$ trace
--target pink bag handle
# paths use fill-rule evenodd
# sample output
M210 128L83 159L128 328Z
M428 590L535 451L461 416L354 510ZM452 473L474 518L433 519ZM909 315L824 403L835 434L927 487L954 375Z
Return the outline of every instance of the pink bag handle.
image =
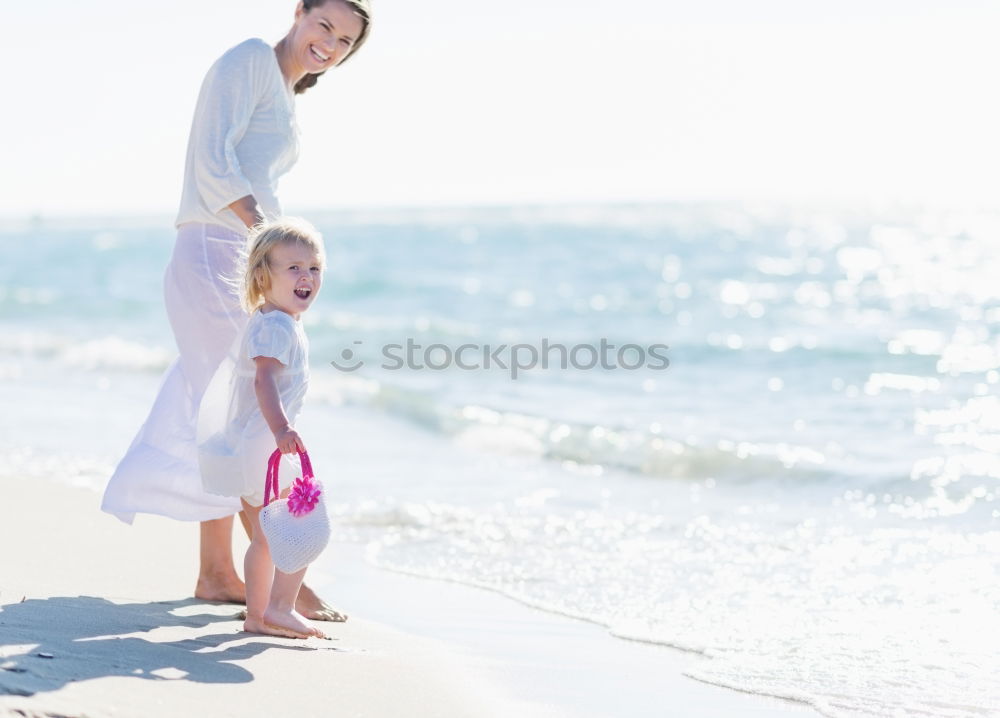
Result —
M264 506L268 505L272 499L277 499L279 496L278 470L282 453L280 449L276 449L269 458L268 463L265 481L265 491ZM310 480L314 478L311 462L306 451L298 451L304 480Z

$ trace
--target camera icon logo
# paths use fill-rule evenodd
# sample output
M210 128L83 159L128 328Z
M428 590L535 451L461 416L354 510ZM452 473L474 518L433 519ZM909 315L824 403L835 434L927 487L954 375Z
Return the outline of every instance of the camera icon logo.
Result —
M364 365L363 361L358 359L354 351L350 348L345 348L340 354L341 361L334 359L329 363L341 371L352 372L358 369ZM353 341L353 345L361 345L362 341L357 340Z

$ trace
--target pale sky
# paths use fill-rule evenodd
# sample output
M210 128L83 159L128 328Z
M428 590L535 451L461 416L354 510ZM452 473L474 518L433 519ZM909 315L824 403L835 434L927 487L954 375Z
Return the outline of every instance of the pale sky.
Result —
M480 0L375 0L375 31L358 56L328 74L297 102L303 157L279 188L286 209L561 202L694 200L897 201L1000 206L1000 98L996 79L1000 66L1000 4L993 0L682 0L487 2ZM175 212L179 197L187 135L200 82L215 57L249 36L277 42L291 24L294 0L175 0L159 3L117 0L5 2L0 14L0 58L6 95L0 115L3 168L0 216Z

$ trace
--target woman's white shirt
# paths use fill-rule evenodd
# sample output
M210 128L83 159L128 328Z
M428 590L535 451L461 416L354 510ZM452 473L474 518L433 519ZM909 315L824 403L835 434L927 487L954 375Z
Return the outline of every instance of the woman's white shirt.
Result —
M246 233L246 226L227 205L245 196L253 195L265 217L277 217L282 213L276 190L279 178L293 167L299 155L298 131L294 113L294 93L287 88L273 48L262 39L254 38L245 41L227 51L212 65L203 82L197 103L188 143L182 198L176 226L189 222L220 224L241 233Z

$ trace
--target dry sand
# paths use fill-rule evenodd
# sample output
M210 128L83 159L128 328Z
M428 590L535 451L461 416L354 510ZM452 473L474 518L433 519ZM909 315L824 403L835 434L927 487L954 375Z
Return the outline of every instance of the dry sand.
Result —
M3 514L0 537L0 714L39 716L332 716L463 716L523 713L527 706L512 707L487 681L454 659L447 648L353 616L346 624L327 624L332 640L297 641L244 634L234 606L209 604L186 597L197 547L194 526L145 516L131 528L100 512L95 492L50 484L3 484Z

